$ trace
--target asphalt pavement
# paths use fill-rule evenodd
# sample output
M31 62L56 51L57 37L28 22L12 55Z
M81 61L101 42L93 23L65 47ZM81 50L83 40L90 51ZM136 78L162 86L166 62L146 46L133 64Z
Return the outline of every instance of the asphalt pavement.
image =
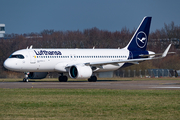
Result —
M11 89L16 88L47 88L64 89L113 89L132 90L136 90L153 89L157 89L164 90L162 89L175 90L180 90L180 80L134 80L136 81L130 80L121 81L111 80L100 80L96 82L78 81L59 82L53 81L38 81L20 82L22 81L14 82L8 82L4 81L0 82L0 88L7 88Z

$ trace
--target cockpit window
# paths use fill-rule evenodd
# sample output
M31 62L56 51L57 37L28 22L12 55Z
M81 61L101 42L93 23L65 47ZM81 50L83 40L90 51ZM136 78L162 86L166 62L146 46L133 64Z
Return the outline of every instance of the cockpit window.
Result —
M24 56L19 54L17 55L12 55L8 58L15 58L24 59Z

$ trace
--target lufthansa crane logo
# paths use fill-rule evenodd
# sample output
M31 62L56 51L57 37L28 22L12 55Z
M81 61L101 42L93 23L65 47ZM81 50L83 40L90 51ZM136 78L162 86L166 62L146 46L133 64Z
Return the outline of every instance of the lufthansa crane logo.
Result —
M136 36L136 42L138 46L138 47L143 48L145 47L147 42L147 38L146 34L142 31L140 31Z

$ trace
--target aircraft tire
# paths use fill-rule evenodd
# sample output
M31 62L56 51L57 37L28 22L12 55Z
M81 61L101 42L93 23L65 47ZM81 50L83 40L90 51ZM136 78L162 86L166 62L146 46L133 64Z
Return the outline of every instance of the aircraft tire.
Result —
M58 80L59 78L59 82L64 82L62 80L62 76L59 76Z
M87 80L90 82L96 82L97 81L97 77L96 76L92 76Z
M67 82L68 78L67 76L63 76L63 82Z
M26 82L26 78L25 79L24 77L23 82Z
M68 78L67 76L59 76L59 82L67 82Z
M28 82L28 80L29 79L25 78L24 77L23 82Z

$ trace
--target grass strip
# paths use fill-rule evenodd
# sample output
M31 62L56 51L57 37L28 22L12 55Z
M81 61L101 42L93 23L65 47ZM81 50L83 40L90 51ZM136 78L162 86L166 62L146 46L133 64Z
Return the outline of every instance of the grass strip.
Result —
M149 119L161 119L159 120L180 119L180 91L176 90L116 90L98 89L100 90L94 89L87 90L85 89L36 89L0 89L0 119L83 119L106 119L136 119L140 120Z

